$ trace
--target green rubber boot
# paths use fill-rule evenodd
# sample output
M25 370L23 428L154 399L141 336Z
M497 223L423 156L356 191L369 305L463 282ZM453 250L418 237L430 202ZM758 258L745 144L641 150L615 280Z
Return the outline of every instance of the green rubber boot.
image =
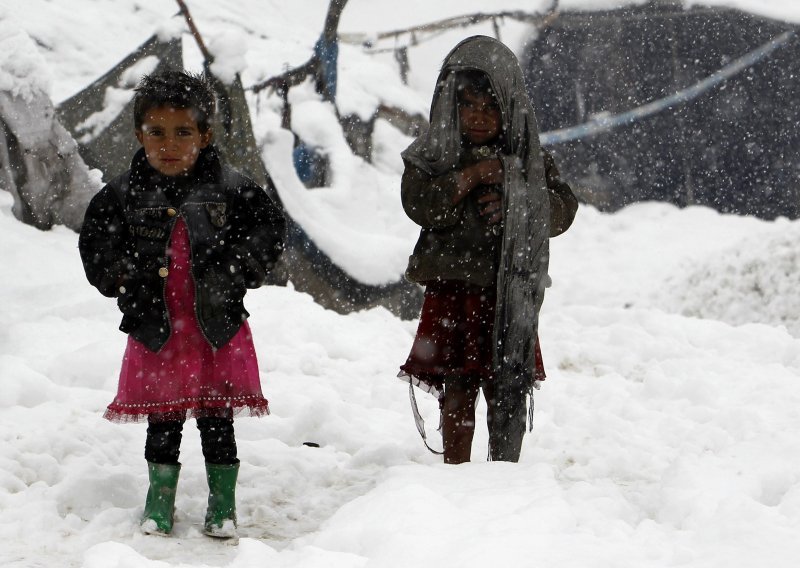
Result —
M143 515L140 526L143 533L166 536L172 531L174 518L174 507L177 485L181 464L160 464L148 462L149 486Z
M237 524L235 500L235 490L239 468L239 464L225 465L206 463L206 470L209 489L208 507L205 519L204 533L209 536L220 538L237 538L236 528Z

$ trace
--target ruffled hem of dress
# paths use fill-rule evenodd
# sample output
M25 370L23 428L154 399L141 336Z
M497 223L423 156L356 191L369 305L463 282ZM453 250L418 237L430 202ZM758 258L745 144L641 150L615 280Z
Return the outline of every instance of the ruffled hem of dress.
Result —
M115 402L108 406L103 417L109 421L121 423L132 423L146 421L149 415L153 414L172 415L188 418L194 418L215 417L225 415L258 417L265 416L270 414L268 402L264 397L243 397L235 399L210 399L202 398L163 403L148 403L124 404Z

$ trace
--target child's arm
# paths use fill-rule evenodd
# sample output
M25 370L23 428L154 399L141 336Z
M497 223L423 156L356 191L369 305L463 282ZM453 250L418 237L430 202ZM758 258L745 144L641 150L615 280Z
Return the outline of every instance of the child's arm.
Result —
M558 236L567 230L573 222L578 206L578 202L569 185L561 180L560 175L553 158L547 151L542 150L545 169L545 177L549 195L551 215L550 222L550 237Z
M241 217L241 223L233 238L233 252L241 267L241 273L247 288L256 288L263 285L269 272L274 266L283 251L286 227L284 215L272 201L265 190L255 184L247 183L239 194L240 201L237 205L237 211L245 212ZM267 183L271 185L272 181L267 178Z
M112 297L120 295L120 288L126 285L134 271L132 243L121 205L111 186L107 185L93 197L86 211L79 238L79 248L87 280L105 296Z
M459 170L455 170L440 176L430 176L415 166L406 162L401 184L401 197L404 209L407 215L420 226L428 228L439 228L454 225L460 218L463 198L478 185L503 183L503 172L501 162L495 159L481 161Z

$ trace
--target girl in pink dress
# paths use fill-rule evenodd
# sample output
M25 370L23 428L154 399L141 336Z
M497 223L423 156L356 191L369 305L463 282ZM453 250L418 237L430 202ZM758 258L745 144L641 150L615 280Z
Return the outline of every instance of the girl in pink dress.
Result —
M172 531L182 429L187 417L197 418L210 492L205 524L206 535L225 538L235 536L235 487L239 465L233 426L233 414L266 415L269 406L261 391L258 365L243 299L247 288L261 287L281 252L285 226L283 216L264 190L249 179L222 165L210 139L215 97L204 79L180 71L145 77L137 89L134 105L135 133L142 146L133 158L130 170L107 185L91 200L78 243L88 280L105 295L116 298L123 317L120 329L129 334L116 396L104 417L117 422L149 421L145 449L150 483L141 526L144 533L167 535Z

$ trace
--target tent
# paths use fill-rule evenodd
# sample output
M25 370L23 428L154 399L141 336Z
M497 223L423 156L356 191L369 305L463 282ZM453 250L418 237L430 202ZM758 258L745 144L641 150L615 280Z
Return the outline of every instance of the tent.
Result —
M610 211L641 200L667 201L680 206L700 204L725 212L753 215L769 219L779 216L800 218L800 107L796 103L800 90L800 44L797 26L732 9L694 7L686 10L681 2L661 1L598 12L563 11L529 44L523 61L541 131L553 131L624 114L665 99L670 103L659 112L632 119L620 127L558 143L546 144L557 158L562 174L581 191L581 199ZM706 90L694 88L738 58L749 59L745 68ZM682 100L668 99L676 92L693 90L696 96Z

